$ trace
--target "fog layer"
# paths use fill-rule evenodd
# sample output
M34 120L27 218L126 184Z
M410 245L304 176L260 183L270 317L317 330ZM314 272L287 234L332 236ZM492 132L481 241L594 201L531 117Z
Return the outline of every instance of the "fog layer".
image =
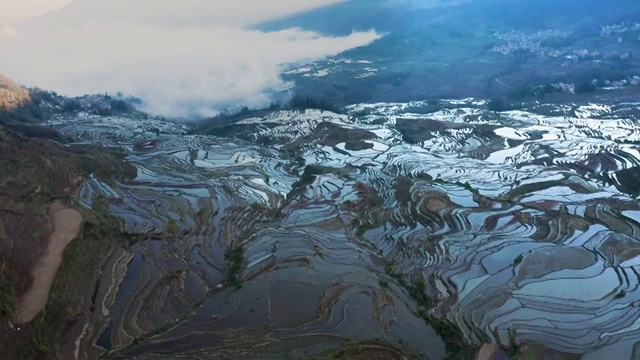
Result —
M245 106L258 107L271 103L273 92L289 86L279 76L286 67L311 61L369 43L380 36L374 31L354 33L348 36L333 38L298 29L267 33L246 29L248 25L273 18L292 14L339 1L279 1L260 2L247 0L225 1L186 0L181 2L142 0L116 1L78 0L61 10L27 22L2 32L0 39L0 71L22 84L54 90L65 95L76 96L88 93L120 92L142 98L147 112L176 117L210 116L227 107Z

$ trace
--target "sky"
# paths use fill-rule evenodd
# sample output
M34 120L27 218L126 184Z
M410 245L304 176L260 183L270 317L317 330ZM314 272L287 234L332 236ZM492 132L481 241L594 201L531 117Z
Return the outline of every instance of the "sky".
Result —
M369 43L380 37L375 31L355 32L348 36L330 37L300 29L290 29L268 33L251 30L250 26L265 21L306 11L346 0L76 0L61 9L0 28L0 72L21 84L55 91L63 95L78 96L88 93L123 93L141 98L146 106L142 109L152 114L186 118L212 116L224 109L245 106L256 108L269 105L273 98L273 91L291 86L280 78L282 71ZM13 20L20 19L28 8L35 14L43 13L54 1L38 1L43 6L27 5L25 0L8 1L16 6L10 12ZM0 0L3 8L6 0Z

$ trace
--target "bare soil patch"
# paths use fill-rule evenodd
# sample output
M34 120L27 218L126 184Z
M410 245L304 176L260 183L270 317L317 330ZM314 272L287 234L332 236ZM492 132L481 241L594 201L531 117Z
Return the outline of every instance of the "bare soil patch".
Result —
M47 246L45 252L41 258L37 261L33 270L33 282L22 298L16 314L16 324L23 324L32 321L36 316L46 305L55 276L62 262L64 250L69 243L79 235L83 219L82 216L77 210L66 208L60 203L56 202L50 206L50 215L53 225L53 230L49 237Z

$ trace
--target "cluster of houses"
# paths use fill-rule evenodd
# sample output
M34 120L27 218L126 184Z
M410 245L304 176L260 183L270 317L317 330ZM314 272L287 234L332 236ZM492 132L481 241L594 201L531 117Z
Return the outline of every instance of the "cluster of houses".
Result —
M627 51L601 51L585 49L577 49L566 46L559 46L560 40L570 37L574 33L553 29L532 33L526 33L519 31L512 31L504 33L495 33L494 37L506 42L505 44L496 46L491 50L504 55L508 55L521 53L525 53L541 57L550 57L564 59L563 66L568 66L572 63L586 60L627 59L631 57L631 52ZM630 28L629 26L620 28L616 27L603 31L603 34L610 34ZM617 43L622 43L622 38L616 38ZM555 41L557 44L549 45ZM637 24L638 29L640 29L640 24ZM636 25L633 25L634 30Z

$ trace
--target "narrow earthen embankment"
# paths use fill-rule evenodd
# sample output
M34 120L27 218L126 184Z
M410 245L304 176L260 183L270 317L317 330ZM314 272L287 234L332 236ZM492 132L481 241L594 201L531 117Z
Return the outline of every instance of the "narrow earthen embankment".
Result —
M42 257L37 261L33 270L33 283L21 299L16 313L15 320L16 324L23 324L32 321L40 311L42 311L47 303L50 291L56 274L63 260L63 254L66 247L71 241L77 237L80 231L83 219L81 214L76 210L64 207L63 203L57 202L50 206L50 210L49 215L53 225L53 231L49 237L47 247Z

